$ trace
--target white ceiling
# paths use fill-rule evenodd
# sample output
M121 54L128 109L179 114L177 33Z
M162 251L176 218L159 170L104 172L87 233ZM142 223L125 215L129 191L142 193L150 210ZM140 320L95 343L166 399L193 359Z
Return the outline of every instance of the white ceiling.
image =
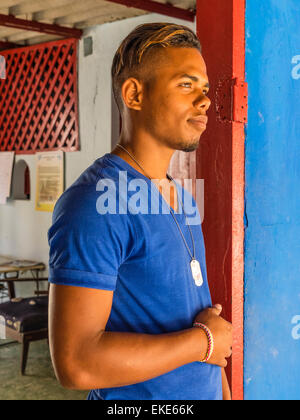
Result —
M0 0L0 14L12 15L17 18L59 25L65 27L84 29L96 25L136 16L142 15L148 13L142 10L137 9L120 5L103 0ZM62 38L55 35L51 35L0 26L0 41L8 42L23 45L32 45L58 39ZM156 0L157 2L170 4L185 9L195 9L196 5L196 0Z

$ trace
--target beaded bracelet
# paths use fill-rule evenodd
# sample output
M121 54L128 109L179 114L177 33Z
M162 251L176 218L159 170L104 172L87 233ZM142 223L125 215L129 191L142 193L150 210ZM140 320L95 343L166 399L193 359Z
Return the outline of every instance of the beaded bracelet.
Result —
M210 330L203 324L196 322L193 325L193 327L197 327L202 329L206 333L208 340L208 349L206 354L203 360L199 362L203 363L208 362L210 359L213 353L214 347L214 341L213 336Z

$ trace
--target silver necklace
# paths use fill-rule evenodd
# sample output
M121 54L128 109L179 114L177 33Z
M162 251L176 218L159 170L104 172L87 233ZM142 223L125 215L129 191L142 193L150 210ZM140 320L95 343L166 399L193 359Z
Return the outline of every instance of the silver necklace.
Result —
M195 245L193 235L191 230L185 213L183 204L181 200L177 191L177 196L180 202L186 221L191 237L193 245L193 254L192 254L183 234L181 229L175 217L171 206L169 206L171 214L178 228L186 247L191 258L190 265L192 273L193 278L195 282L196 286L203 286L203 279L200 265L199 261L195 257ZM148 178L152 181L152 179L146 172L136 159L132 156L128 150L118 143L116 146L122 148L135 162L143 171ZM168 174L166 174L167 178L175 183L172 177ZM177 190L177 188L175 185L176 189Z

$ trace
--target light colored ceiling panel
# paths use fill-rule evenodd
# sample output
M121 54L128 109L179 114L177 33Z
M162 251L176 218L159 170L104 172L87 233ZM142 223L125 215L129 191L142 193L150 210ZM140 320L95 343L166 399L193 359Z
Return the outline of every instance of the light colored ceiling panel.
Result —
M70 0L52 0L48 2L44 0L25 0L25 1L9 8L9 11L11 15L17 16L28 13L31 13L44 10L48 7L50 8L55 7L62 6L66 4L71 3Z
M101 6L85 9L81 11L70 13L66 16L54 19L54 23L63 26L69 23L75 24L78 22L92 18L94 16L101 15L99 16L106 15L111 15L119 13L117 12L123 13L125 10L132 14L135 9L130 9L125 6L117 6L113 4L103 4L103 1Z
M133 16L132 11L126 10L116 13L110 15L106 13L95 16L85 21L77 22L74 26L79 29L84 29L97 25L111 22L124 19L147 14L147 12L141 11L136 9L136 12Z
M28 0L0 0L1 9L2 8L11 7L27 2ZM31 1L33 0L30 0Z
M17 34L21 31L15 28L8 28L0 26L0 40L2 40L8 36L15 35L13 34Z
M21 41L26 41L31 38L37 37L37 35L41 36L40 35L39 33L31 31L24 31L22 30L15 34L7 37L7 41L13 43L18 43ZM45 36L44 34L43 36Z
M50 41L55 41L63 38L58 36L52 35L40 35L26 41L26 45L34 45L47 42Z
M72 13L75 13L83 10L87 10L96 6L100 3L101 4L107 5L107 2L100 0L100 2L96 0L88 0L84 1L80 0L63 0L65 2L55 7L45 7L40 11L33 14L33 19L38 21L50 19L54 19L67 16Z

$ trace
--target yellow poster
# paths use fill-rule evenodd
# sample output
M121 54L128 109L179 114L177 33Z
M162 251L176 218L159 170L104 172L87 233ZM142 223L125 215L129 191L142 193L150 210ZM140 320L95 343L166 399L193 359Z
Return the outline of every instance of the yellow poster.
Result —
M64 190L64 156L63 151L55 151L51 152L37 152L36 155L36 210L43 211L52 212L56 202Z

